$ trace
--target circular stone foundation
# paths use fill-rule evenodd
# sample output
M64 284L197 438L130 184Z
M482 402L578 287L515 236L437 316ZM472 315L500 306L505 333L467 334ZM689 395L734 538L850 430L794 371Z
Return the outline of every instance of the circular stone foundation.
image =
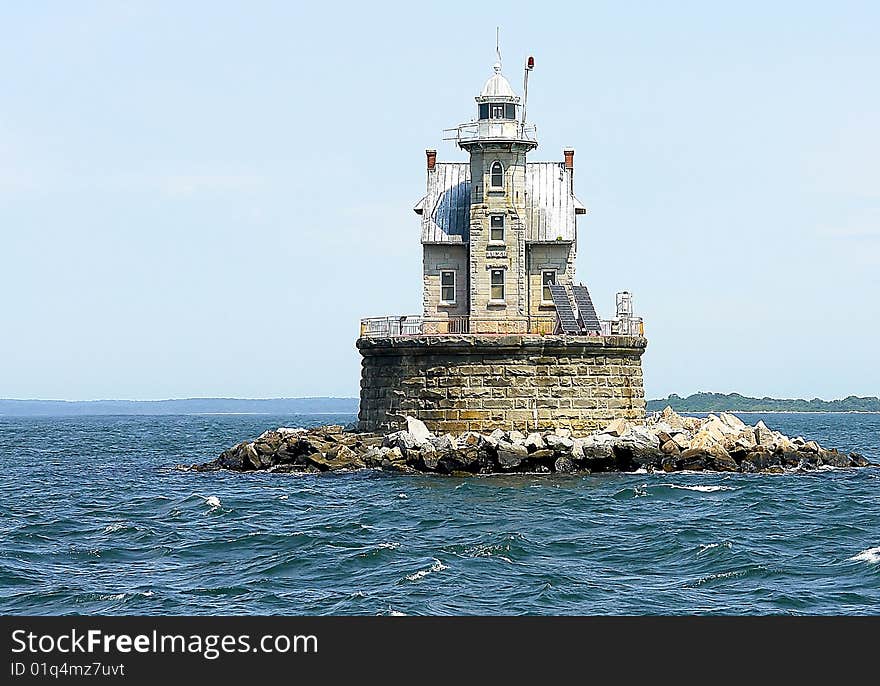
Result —
M359 426L363 431L385 431L400 428L406 414L421 419L433 432L490 431L496 429L530 431L569 427L574 433L587 433L618 418L641 419L645 413L641 358L648 342L642 337L603 336L474 335L434 335L430 336L359 338L356 345L363 356L360 399Z

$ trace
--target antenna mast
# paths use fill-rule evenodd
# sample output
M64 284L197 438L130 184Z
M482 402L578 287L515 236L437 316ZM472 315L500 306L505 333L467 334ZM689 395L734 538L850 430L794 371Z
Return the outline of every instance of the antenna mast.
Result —
M521 123L521 136L524 136L524 132L526 120L527 99L528 93L528 83L529 73L534 69L534 58L530 56L526 59L524 74L524 93Z

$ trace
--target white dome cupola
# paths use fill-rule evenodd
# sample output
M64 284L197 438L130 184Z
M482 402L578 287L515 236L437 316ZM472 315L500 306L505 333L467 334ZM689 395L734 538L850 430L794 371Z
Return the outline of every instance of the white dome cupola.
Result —
M475 144L494 142L508 142L524 144L527 150L537 146L535 127L524 122L521 100L502 73L502 66L499 60L493 66L493 73L485 83L479 95L475 98L477 105L477 115L476 119L452 129L455 133L452 137L462 148L468 149Z

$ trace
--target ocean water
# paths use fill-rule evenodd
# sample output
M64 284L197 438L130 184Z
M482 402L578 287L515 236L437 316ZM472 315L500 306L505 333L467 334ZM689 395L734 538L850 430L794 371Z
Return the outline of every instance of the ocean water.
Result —
M369 471L348 474L288 475L187 472L174 466L213 459L222 449L271 427L348 422L352 416L245 416L0 418L0 614L660 614L701 613L880 614L880 469L838 470L796 475L678 474L520 475L461 478L392 475ZM880 460L880 415L764 415L769 426Z

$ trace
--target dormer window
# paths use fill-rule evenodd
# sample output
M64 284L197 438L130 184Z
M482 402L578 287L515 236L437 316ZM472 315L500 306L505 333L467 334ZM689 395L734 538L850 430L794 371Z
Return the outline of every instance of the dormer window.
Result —
M496 189L503 188L504 185L503 170L502 164L498 161L496 161L491 165L490 182L491 188Z

